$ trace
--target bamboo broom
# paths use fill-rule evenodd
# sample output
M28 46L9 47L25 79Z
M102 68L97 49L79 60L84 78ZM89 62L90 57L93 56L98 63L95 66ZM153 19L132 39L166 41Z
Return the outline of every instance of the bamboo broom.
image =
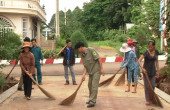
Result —
M69 105L73 103L77 94L77 93L81 86L83 82L82 80L75 92L67 98L63 100L60 104L61 105Z
M32 76L31 76L26 73L32 80L34 84L35 83L38 87L45 95L51 99L55 100L56 98L51 94L44 89L34 80Z
M121 67L115 74L106 80L102 81L103 82L99 83L99 87L103 86L107 86L111 84L112 81L116 75L121 69Z
M115 86L120 86L125 84L125 79L126 67L123 72L115 84Z
M149 87L149 98L151 102L155 105L160 107L163 108L163 106L160 100L154 91L152 87L151 83L147 74L144 74L146 77Z

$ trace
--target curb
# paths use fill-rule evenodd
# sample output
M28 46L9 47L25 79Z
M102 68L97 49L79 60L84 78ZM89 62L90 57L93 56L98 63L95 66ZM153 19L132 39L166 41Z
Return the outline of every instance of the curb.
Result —
M7 90L0 95L0 105L2 103L8 98L12 95L17 91L18 83L16 84L12 87Z
M170 95L169 95L156 87L155 86L155 90L154 91L157 95L168 103L170 104ZM143 80L138 80L139 83L143 85L144 85Z
M124 57L117 57L113 56L115 57L101 57L102 64L103 63L109 63L118 62L122 62ZM63 59L61 58L57 59L43 59L43 64L62 64L63 63ZM15 65L15 61L5 60L1 60L0 65L2 64L9 65ZM158 58L159 61L163 61L167 59L167 56L165 55L159 55ZM76 58L75 61L76 64L81 63L82 63L82 59L80 58ZM19 61L18 64L20 63Z

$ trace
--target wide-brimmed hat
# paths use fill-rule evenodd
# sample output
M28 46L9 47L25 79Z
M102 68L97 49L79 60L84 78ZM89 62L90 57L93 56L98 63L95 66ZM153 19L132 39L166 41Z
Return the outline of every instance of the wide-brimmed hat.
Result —
M127 43L129 45L134 45L133 40L131 39L129 39Z
M137 43L139 42L135 39L133 39L132 41L133 43Z
M121 49L120 47L120 52L125 52L123 53L130 51L131 50L130 46L129 48L127 43L123 43Z
M22 48L28 47L31 48L30 42L24 42Z

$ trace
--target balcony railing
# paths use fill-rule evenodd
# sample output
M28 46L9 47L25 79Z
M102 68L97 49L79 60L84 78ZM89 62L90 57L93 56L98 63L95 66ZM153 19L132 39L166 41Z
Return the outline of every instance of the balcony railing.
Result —
M14 8L19 9L28 9L38 11L41 15L42 16L45 18L46 17L46 13L45 12L40 5L39 2L33 1L29 1L25 0L27 1L15 0L0 0L0 8L12 8L16 9Z

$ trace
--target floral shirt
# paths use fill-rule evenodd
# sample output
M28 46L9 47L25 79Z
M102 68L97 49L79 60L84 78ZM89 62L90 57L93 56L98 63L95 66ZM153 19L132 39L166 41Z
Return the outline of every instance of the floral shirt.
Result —
M123 67L127 67L131 70L135 69L135 68L139 67L138 61L137 63L136 61L136 57L135 53L131 50L131 51L125 53L125 56L123 61L120 67L125 68Z

